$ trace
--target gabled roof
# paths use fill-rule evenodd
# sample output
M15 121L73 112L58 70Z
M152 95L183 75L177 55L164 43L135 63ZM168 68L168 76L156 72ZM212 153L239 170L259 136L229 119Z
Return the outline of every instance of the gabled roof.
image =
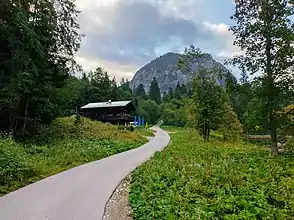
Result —
M114 102L110 101L108 102L104 102L94 103L90 103L80 108L83 109L100 108L117 107L124 107L128 105L128 104L132 102L130 101L116 101Z

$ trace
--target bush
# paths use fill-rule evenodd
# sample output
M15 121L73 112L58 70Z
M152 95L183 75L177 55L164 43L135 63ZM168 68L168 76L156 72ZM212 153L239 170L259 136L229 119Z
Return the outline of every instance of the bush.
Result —
M32 165L32 161L30 157L31 156L26 153L25 149L18 144L13 141L12 138L7 138L0 140L0 196L2 191L7 192L12 187L21 185L21 182L36 175Z
M134 126L129 126L129 130L132 132L134 132L135 129Z
M75 117L65 117L63 118L58 118L54 120L52 124L48 127L44 127L42 132L31 140L35 144L47 144L53 142L53 143L59 140L71 139L72 138L85 140L88 139L93 139L97 140L110 139L114 140L134 142L142 140L142 138L140 135L126 131L123 131L125 126L115 126L110 124L106 124L96 121L91 120L87 118L81 118L79 124L76 124L76 120Z
M289 155L294 156L294 137L291 138L291 139L287 141L285 148L285 153Z
M294 215L294 176L293 169L294 163L293 158L282 155L272 158L267 150L249 144L212 141L204 143L196 133L177 129L177 133L173 134L171 144L165 149L133 172L130 196L130 201L135 219L235 219L293 219Z

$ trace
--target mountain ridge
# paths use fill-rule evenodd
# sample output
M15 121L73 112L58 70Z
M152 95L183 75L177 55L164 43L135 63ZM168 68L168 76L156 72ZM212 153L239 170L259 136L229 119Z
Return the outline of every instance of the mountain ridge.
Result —
M177 84L177 83L184 84L191 87L194 75L193 74L185 73L177 68L177 63L181 56L182 55L178 53L168 52L156 58L148 63L137 71L131 81L130 86L133 91L141 84L143 84L145 91L148 92L150 84L154 77L156 78L158 85L160 89L161 93L167 92L171 86L174 90ZM201 58L197 58L193 64L193 69L197 71L199 69L203 67L207 69L216 68L220 70L220 72L224 73L225 77L231 77L234 79L236 78L231 74L227 68L220 63L214 60L210 54L205 54ZM225 84L225 79L220 77L216 76L217 81L219 85L224 86Z

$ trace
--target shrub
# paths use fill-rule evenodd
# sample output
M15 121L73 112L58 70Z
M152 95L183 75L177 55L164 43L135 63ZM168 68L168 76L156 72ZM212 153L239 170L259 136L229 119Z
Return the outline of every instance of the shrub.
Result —
M289 155L294 156L294 137L291 138L291 139L287 141L285 148L285 153Z
M32 165L32 161L29 155L25 151L25 149L18 144L13 141L12 138L6 138L0 140L0 195L2 191L6 192L9 191L10 187L18 187L21 183L23 181L36 175ZM1 191L1 186L4 188Z
M294 163L293 158L282 155L272 158L267 150L248 144L244 144L239 142L231 143L219 141L204 143L196 133L183 130L178 130L172 137L171 144L166 148L133 172L130 196L130 201L135 219L235 219L293 219L294 215L294 176L293 169Z
M134 126L129 126L129 130L132 132L134 132L135 129Z

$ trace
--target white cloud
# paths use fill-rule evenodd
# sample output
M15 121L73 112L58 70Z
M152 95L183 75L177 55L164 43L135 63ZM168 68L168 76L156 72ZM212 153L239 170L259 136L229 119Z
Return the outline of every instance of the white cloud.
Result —
M216 37L220 39L221 40L217 42L220 44L221 44L219 49L217 53L217 56L221 58L232 58L233 56L242 54L242 52L239 47L233 45L234 39L233 33L229 30L229 26L225 24L222 23L218 24L213 24L207 21L204 21L203 24L205 29L210 31Z
M101 59L97 59L89 57L77 56L76 55L76 60L79 64L83 66L86 72L93 71L98 67L101 67L107 71L111 78L115 77L118 82L119 82L121 78L129 79L130 80L135 72L138 68L138 66L128 65L124 65L114 61L109 61Z
M238 48L233 46L233 37L232 33L228 31L229 26L223 23L211 22L208 18L214 16L202 10L204 5L218 0L186 0L182 1L176 0L76 0L77 8L82 11L79 21L81 28L81 32L86 35L82 42L81 48L76 57L78 63L81 64L86 71L93 70L99 66L107 70L111 76L114 76L119 79L123 76L129 78L134 74L136 70L156 57L167 52L178 52L183 51L184 47L193 44L206 52L210 53L216 58L222 60L240 52Z

